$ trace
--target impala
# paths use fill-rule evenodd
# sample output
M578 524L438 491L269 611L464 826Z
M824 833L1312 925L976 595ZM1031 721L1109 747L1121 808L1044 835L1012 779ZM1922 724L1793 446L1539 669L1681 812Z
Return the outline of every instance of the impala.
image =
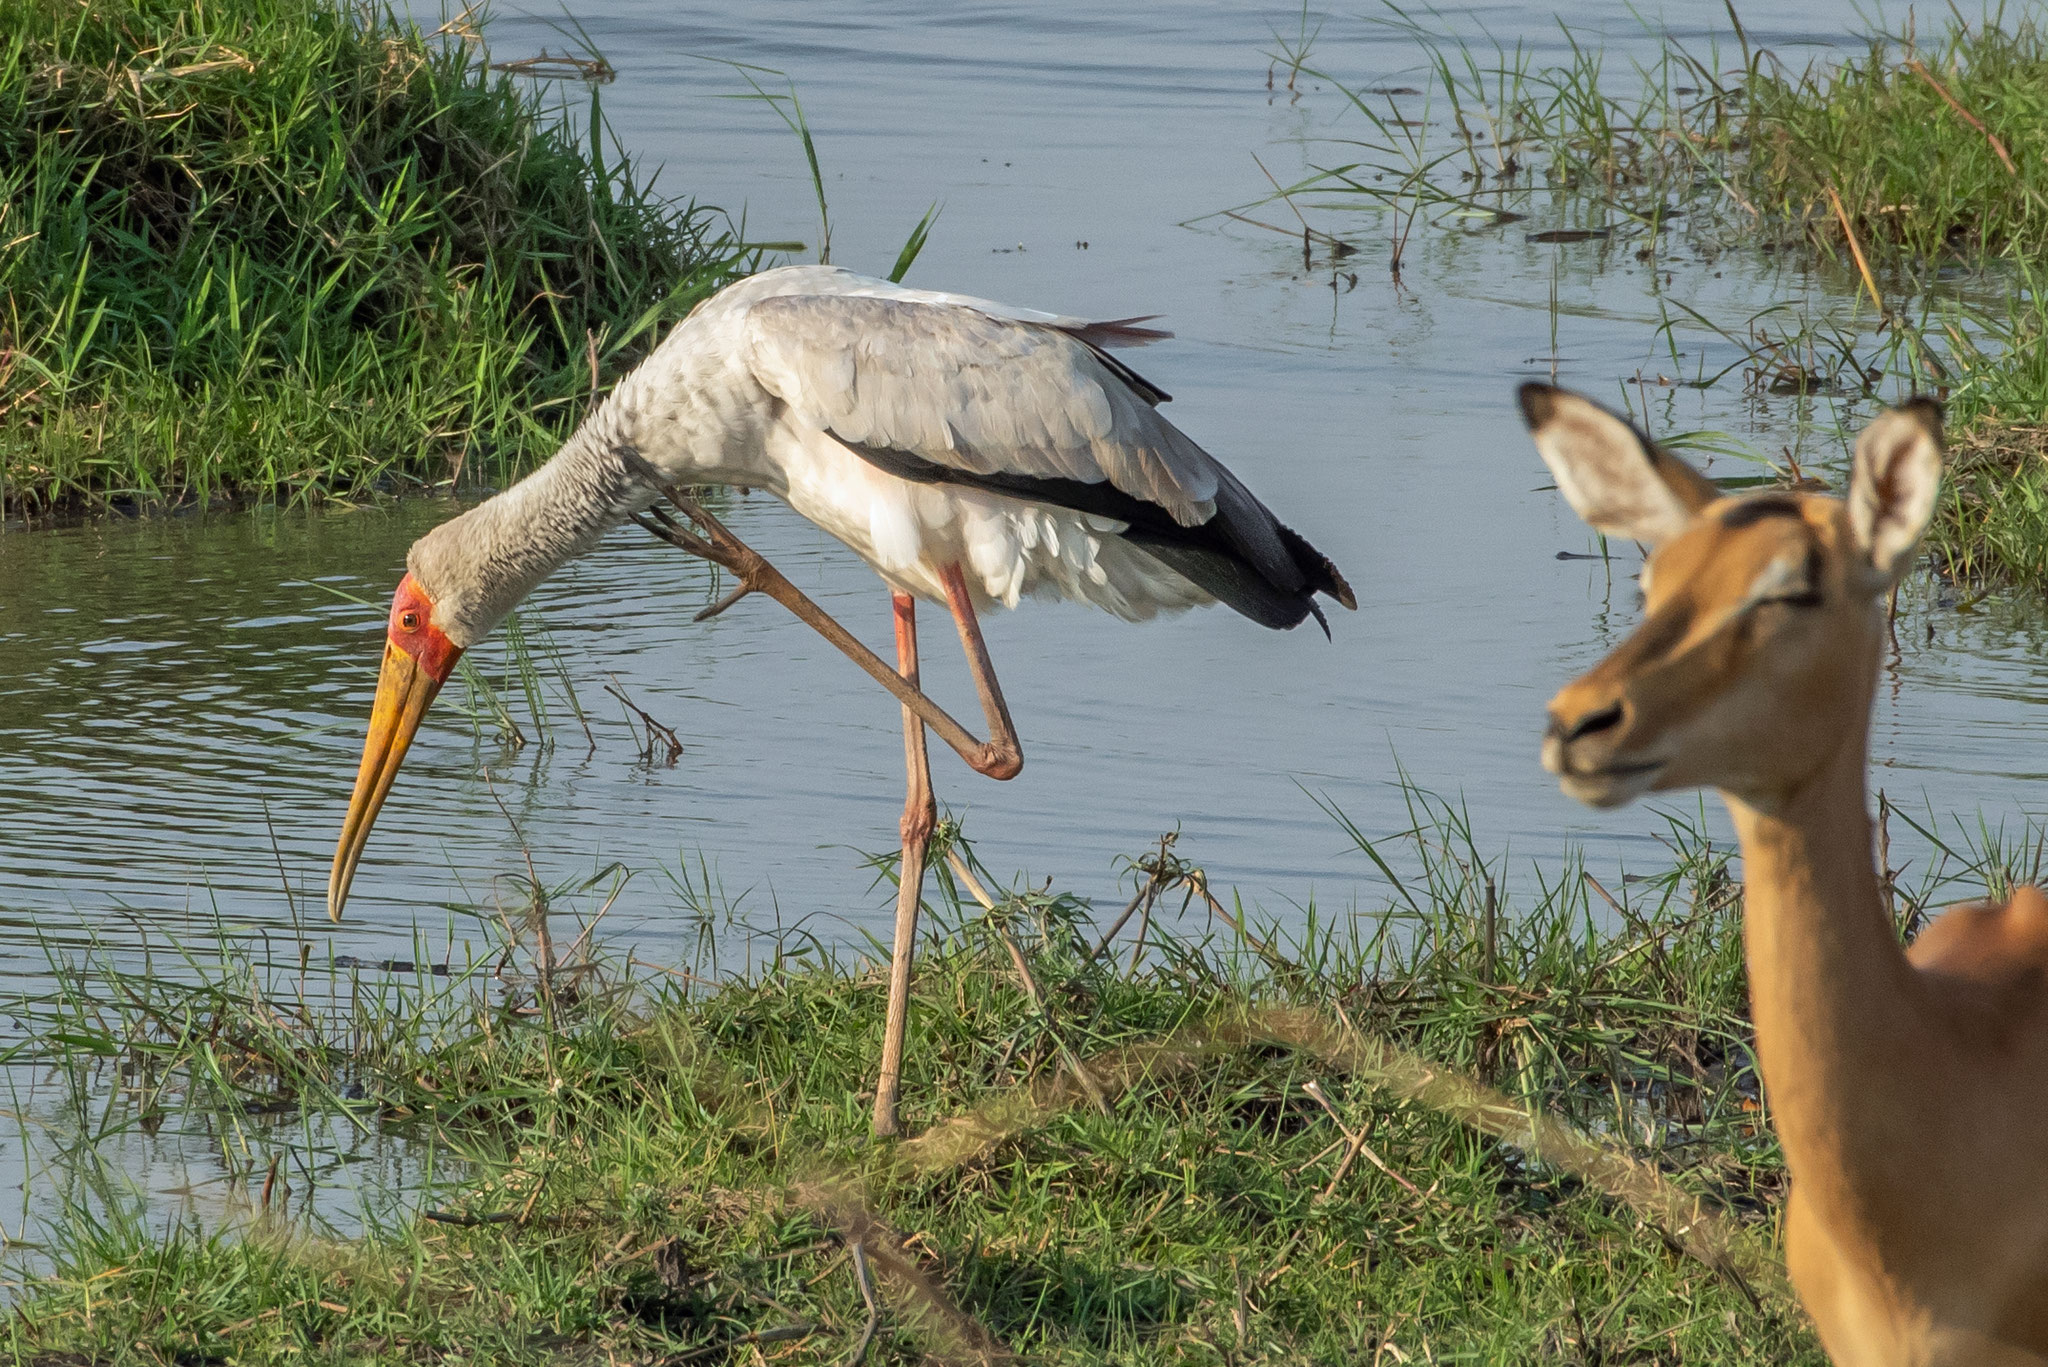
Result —
M1911 566L1938 492L1942 446L1939 407L1921 398L1881 414L1858 439L1847 499L1772 491L1724 498L1713 484L1616 417L1581 397L1533 383L1520 396L1537 447L1573 509L1600 533L1645 544L1643 622L1619 648L1552 699L1542 758L1570 795L1598 807L1620 806L1647 792L1711 786L1721 791L1741 841L1745 879L1745 938L1758 1062L1792 1180L1784 1224L1788 1273L1838 1365L2048 1363L2048 902L2036 888L1951 909L1903 950L1882 896L1865 785L1869 724L1890 592Z

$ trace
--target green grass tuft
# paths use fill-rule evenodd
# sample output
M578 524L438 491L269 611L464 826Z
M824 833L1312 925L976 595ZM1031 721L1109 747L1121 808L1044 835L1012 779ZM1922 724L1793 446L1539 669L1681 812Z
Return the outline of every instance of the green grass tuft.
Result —
M342 0L111 0L82 7L62 0L24 0L0 8L0 482L9 507L30 512L95 499L161 500L258 494L285 499L356 490L393 476L439 481L463 470L496 483L550 449L602 380L643 351L656 329L753 262L714 211L663 201L608 138L595 85L580 125L547 107L534 82L491 72L468 30L430 38L379 9Z
M1332 917L1311 906L1292 934L1217 901L1169 842L1132 863L1137 919L1101 954L1088 904L1038 887L1001 895L983 912L943 875L916 982L904 1096L913 1141L878 1146L866 1134L887 983L882 958L841 959L804 940L751 948L756 970L722 976L714 954L636 980L588 962L569 930L552 935L553 972L508 970L502 944L440 979L406 964L329 990L326 973L241 958L175 983L94 965L59 999L30 1009L61 1073L121 1069L129 1105L165 1124L207 1125L252 1215L225 1228L158 1228L117 1202L81 1199L42 1236L46 1261L0 1333L5 1350L34 1361L592 1362L849 1361L876 1316L867 1362L974 1361L1004 1350L1047 1363L1581 1361L1819 1364L1823 1359L1772 1265L1783 1169L1759 1101L1744 1009L1739 897L1725 852L1674 820L1664 868L1592 880L1575 862L1517 898L1499 858L1480 859L1456 809L1417 797L1415 831L1394 846L1360 842L1394 879L1382 910ZM429 1196L431 1213L345 1240L314 1232L283 1193L258 1212L272 1154L291 1148L295 1113L344 1110L468 1175ZM1580 1147L1538 1147L1522 1129L1532 1113ZM122 1105L93 1104L98 1133L121 1123Z
M1843 234L1827 194L1839 194L1857 237L1867 246L1898 250L1922 261L1993 254L2028 259L2048 248L2048 168L2030 152L2048 138L2048 39L2031 17L2007 25L1993 18L1976 25L1956 23L1924 48L1908 37L1873 39L1864 58L1791 72L1761 61L1744 87L1747 102L1745 180L1758 206L1839 242Z

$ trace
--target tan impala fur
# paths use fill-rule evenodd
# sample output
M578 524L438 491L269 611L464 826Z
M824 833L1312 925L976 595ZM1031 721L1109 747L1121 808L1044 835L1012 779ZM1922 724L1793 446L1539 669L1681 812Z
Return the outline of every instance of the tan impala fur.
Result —
M1838 1365L2048 1363L2048 898L2024 887L2008 901L1951 908L1903 952L1883 906L1865 789L1870 712L1886 629L1884 596L1912 564L1940 482L1940 411L1923 399L1879 415L1858 440L1849 500L1778 492L1723 498L1707 481L1592 402L1533 384L1521 398L1537 446L1575 510L1601 533L1648 544L1643 622L1619 648L1553 699L1543 757L1569 794L1598 806L1620 805L1646 792L1709 786L1721 790L1742 843L1746 884L1746 944L1759 1065L1792 1180L1785 1227L1788 1272Z

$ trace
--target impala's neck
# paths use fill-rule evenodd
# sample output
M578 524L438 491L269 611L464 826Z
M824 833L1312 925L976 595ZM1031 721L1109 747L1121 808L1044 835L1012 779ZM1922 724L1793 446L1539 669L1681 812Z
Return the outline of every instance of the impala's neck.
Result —
M1868 706L1862 723L1845 735L1838 752L1814 778L1764 811L1724 792L1741 842L1745 869L1745 939L1759 1061L1778 1130L1796 1181L1819 1199L1837 1178L1876 1177L1888 1164L1887 1153L1911 1153L1890 1138L1899 1118L1893 1096L1875 1080L1898 1075L1923 1036L1913 1018L1913 976L1884 909L1865 794ZM1860 1205L1853 1189L1835 1193Z

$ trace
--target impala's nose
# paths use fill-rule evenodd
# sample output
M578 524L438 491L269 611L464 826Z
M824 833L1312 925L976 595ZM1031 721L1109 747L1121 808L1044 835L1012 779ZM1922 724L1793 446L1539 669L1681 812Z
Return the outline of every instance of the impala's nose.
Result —
M1549 719L1542 746L1542 763L1549 772L1561 776L1601 768L1603 738L1611 742L1619 737L1629 716L1626 701L1604 688L1596 690L1580 685L1569 688L1551 701ZM1576 746L1576 764L1572 763Z
M1581 713L1574 720L1552 713L1547 737L1565 745L1586 737L1614 728L1622 722L1625 716L1625 704L1618 699L1604 706Z

